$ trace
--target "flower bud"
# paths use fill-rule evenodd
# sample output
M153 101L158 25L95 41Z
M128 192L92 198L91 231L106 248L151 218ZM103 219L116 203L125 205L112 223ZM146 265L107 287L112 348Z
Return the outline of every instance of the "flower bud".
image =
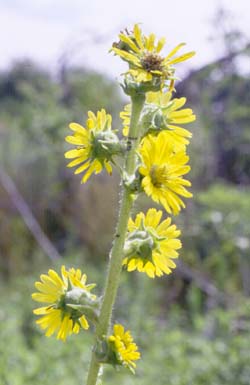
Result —
M135 175L129 175L124 172L123 175L123 182L125 187L129 190L131 194L138 194L138 193L143 191L141 187L141 179L140 175L136 170Z
M158 132L163 129L167 127L167 124L165 120L164 115L161 110L156 106L152 104L147 104L144 108L141 117L141 122L143 129L143 135L152 134Z
M124 149L120 142L118 137L115 133L114 131L108 130L106 131L101 131L97 134L93 135L92 140L92 157L101 160L106 160L110 161L114 155L118 155L124 152Z
M145 259L150 259L152 256L152 251L154 250L155 246L155 242L152 235L147 231L144 228L143 230L139 229L133 232L129 233L125 242L124 249L124 256L125 258L129 258L134 255L137 255L138 257L142 257Z
M70 312L70 311L74 313L74 318L79 318L83 315L85 315L87 319L95 323L97 322L99 314L100 299L93 295L88 291L82 288L74 287L71 291L66 292L64 300L66 309Z
M98 340L94 348L94 350L97 360L101 363L108 363L114 365L116 364L116 359L114 354L110 348L107 338L104 337L102 340Z
M127 75L124 80L124 82L121 86L126 94L132 97L137 95L140 94L144 94L150 91L155 92L159 91L161 88L161 82L160 77L153 77L152 80L139 82L134 79L133 76Z

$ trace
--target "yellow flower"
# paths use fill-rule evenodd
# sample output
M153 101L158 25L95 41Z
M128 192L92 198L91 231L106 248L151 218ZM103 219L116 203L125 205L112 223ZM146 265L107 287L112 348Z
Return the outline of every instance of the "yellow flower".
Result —
M111 125L112 119L111 115L106 113L107 112L103 109L97 112L97 115L90 111L88 113L88 118L86 122L86 128L77 123L72 123L69 125L70 129L74 132L73 136L68 136L64 139L69 143L75 145L76 149L69 150L64 154L66 159L75 159L66 166L70 167L79 166L75 171L75 174L85 173L82 179L82 183L85 183L93 173L97 174L101 172L104 167L110 175L112 172L112 167L109 161L112 161L112 157L115 153L115 151L111 151L111 147L113 149L119 145L119 140L116 135L111 129Z
M191 138L192 134L187 130L179 126L179 124L187 124L195 121L196 117L193 113L192 108L188 108L180 109L185 105L186 101L185 97L171 99L173 93L169 92L158 92L154 93L152 92L147 93L146 104L154 106L153 110L155 114L159 113L160 116L162 116L161 129L166 129L168 134L173 140L178 147L189 144L189 140L186 138ZM153 128L152 126L152 131L155 129L157 133L157 124L156 122Z
M108 337L108 341L112 351L115 353L116 361L114 364L122 365L129 368L134 374L134 368L136 368L136 365L134 361L140 360L140 353L137 346L134 342L129 330L125 332L125 331L123 326L119 324L115 324L113 328L113 335Z
M89 328L88 322L84 314L75 307L67 304L67 294L77 288L78 294L87 295L90 302L95 300L97 297L89 292L95 286L94 284L86 285L87 276L84 274L82 275L81 270L72 268L68 272L62 265L60 277L54 270L50 269L47 275L43 274L39 277L42 279L34 284L38 292L32 294L33 300L46 304L45 306L35 309L34 314L41 316L36 322L40 327L41 329L46 330L45 335L49 337L55 333L57 333L57 339L66 340L67 336L73 333L79 333L81 327L85 329ZM70 302L73 302L69 295Z
M173 80L174 70L173 65L191 58L196 53L192 51L176 57L175 56L179 49L185 45L185 42L178 45L165 57L161 56L160 54L165 44L165 38L161 38L157 42L154 34L150 34L148 37L142 34L141 30L137 24L134 25L133 32L129 33L127 32L119 34L120 42L113 44L112 51L121 57L121 58L129 63L130 68L128 72L139 82L151 81L153 77L161 78L163 83L166 80Z
M191 183L182 177L184 175L190 171L190 166L186 165L189 159L189 158L184 151L175 152L173 143L169 141L165 131L163 131L156 137L149 135L144 139L140 151L142 160L142 164L139 168L139 172L142 178L141 185L146 194L152 198L156 202L162 204L168 213L178 214L182 207L186 207L180 196L188 198L192 197L192 194L186 190L185 186L191 186Z
M140 272L144 272L151 278L165 274L171 274L171 269L175 269L176 265L171 259L178 258L178 254L177 250L181 248L181 242L177 238L180 234L180 232L175 225L171 225L171 218L168 218L160 223L162 215L162 212L151 207L145 215L141 212L136 216L135 221L129 218L127 239L125 243L125 252L127 248L126 256L123 261L123 265L125 265L128 271L138 270Z
M146 136L149 133L153 135L158 134L161 130L165 130L168 136L169 140L173 142L177 151L185 149L185 146L189 144L188 138L192 137L191 132L179 126L179 124L185 124L193 122L196 118L191 108L180 109L186 104L186 97L171 99L172 93L170 92L160 92L148 92L146 96L146 102L142 114L141 123ZM120 114L120 116L123 121L123 135L127 137L130 123L131 109L131 104L128 104Z

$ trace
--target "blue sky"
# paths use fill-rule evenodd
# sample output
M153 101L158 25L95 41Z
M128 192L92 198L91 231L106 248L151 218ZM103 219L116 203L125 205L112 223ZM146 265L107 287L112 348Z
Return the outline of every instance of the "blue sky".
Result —
M144 33L153 32L159 37L163 36L167 37L167 45L166 50L183 41L187 42L187 49L198 51L196 57L192 59L192 63L182 64L187 67L198 67L212 60L220 54L220 44L207 42L212 33L216 38L216 28L212 27L211 21L218 6L223 5L232 13L235 22L250 39L250 24L249 20L250 8L250 2L246 0L211 0L207 1L195 0L181 0L177 1L169 0L156 0L148 2L140 0L128 0L124 1L114 0L70 0L0 0L0 54L1 58L0 68L5 68L13 60L26 57L31 58L52 70L56 69L62 54L69 64L79 63L91 68L107 73L114 78L125 69L124 65L118 59L107 53L109 48L119 32L127 26L131 27L136 22L141 22Z

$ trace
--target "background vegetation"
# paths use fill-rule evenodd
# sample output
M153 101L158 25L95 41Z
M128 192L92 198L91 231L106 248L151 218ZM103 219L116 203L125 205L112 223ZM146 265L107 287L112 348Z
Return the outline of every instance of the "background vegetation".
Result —
M250 232L249 222L250 212L250 109L250 88L249 73L244 72L242 63L249 62L249 45L237 31L222 32L223 54L217 61L191 73L177 86L178 96L185 95L199 118L192 127L193 139L190 150L194 199L187 203L187 208L176 220L181 228L183 245L178 268L172 276L154 280L145 279L138 274L123 275L115 315L115 321L128 322L143 355L135 377L119 372L119 379L111 369L106 372L107 383L150 385L157 379L159 385L250 385ZM0 73L0 321L0 383L4 385L39 384L80 384L85 375L91 346L91 335L84 333L67 344L43 337L35 326L30 295L33 290L33 282L51 266L56 268L62 263L81 267L88 275L90 282L97 282L100 294L104 282L107 259L117 212L119 180L116 174L111 178L105 175L92 178L87 185L81 186L79 178L66 169L63 155L65 148L64 139L69 121L84 122L87 110L104 107L112 114L115 128L120 128L119 112L125 103L115 82L105 76L83 68L61 68L55 77L30 61L23 61ZM50 254L43 239L40 246L35 236L37 229L33 222L33 234L25 223L31 212L56 250ZM144 208L153 203L146 200L139 204ZM57 260L58 252L62 259Z

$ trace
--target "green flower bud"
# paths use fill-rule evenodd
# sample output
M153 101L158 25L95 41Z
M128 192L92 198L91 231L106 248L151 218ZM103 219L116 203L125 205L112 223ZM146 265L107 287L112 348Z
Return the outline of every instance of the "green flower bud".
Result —
M143 135L152 134L156 133L166 128L167 128L167 123L163 113L161 109L154 105L150 104L149 104L144 107L141 117L141 122L143 129Z
M155 92L159 91L161 88L161 81L160 77L153 77L151 81L141 82L136 82L132 76L128 75L124 78L124 82L121 86L126 94L132 97L138 96L140 94L144 94L150 91Z
M83 314L86 318L94 323L97 323L99 315L100 299L93 295L88 291L82 288L77 287L73 287L70 291L67 291L63 299L64 305L67 312L71 312L74 319L79 319Z
M137 230L135 231L130 233L127 238L125 242L124 249L124 257L128 258L134 255L142 256L142 257L147 259L151 257L152 255L152 251L154 248L154 240L152 236L146 231L142 230Z
M138 172L137 174L137 171L135 175L129 175L124 172L123 175L123 181L124 185L131 193L132 194L138 194L138 193L143 191L141 187L141 178Z
M113 156L118 155L124 153L124 145L121 144L119 139L115 132L110 130L106 130L108 131L101 131L98 133L92 136L92 157L101 160L99 161L103 160L111 161Z
M117 363L116 355L115 354L112 350L110 345L108 342L107 338L104 337L102 340L98 340L94 348L94 350L97 360L101 363L108 363L114 365L118 364Z

